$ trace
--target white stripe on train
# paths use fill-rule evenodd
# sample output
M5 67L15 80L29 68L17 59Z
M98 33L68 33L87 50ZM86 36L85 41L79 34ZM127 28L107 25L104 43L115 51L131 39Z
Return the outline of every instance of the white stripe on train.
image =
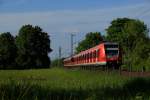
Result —
M106 65L106 62L99 62L95 63L89 63L77 64L65 65L66 66L85 66L94 65L98 65L96 66L101 65Z

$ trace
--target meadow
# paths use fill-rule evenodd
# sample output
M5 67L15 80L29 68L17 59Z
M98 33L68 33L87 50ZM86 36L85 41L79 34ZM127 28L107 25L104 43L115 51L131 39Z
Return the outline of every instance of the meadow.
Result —
M113 100L141 100L146 99L144 100L150 99L150 79L148 78L135 78L127 77L120 75L118 71L110 72L97 71L79 70L71 70L60 68L53 68L51 69L27 70L0 70L0 99L3 100Z

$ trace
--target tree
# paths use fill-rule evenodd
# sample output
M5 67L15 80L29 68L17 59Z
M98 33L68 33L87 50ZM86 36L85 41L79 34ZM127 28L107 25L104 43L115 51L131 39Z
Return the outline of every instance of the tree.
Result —
M139 68L136 69L140 69L140 67L145 67L143 66L148 67L150 67L146 65L146 61L149 59L150 55L150 41L146 40L145 40L141 38L137 43L135 47L133 52L131 52L130 56L132 60L132 66L137 65L135 66Z
M135 45L134 44L135 41L141 38L147 38L148 34L148 29L146 25L144 24L145 23L139 20L126 18L119 18L117 19L116 19L112 21L110 26L106 29L107 33L107 40L112 41L118 42L123 46L130 48L128 49L133 49Z
M110 26L106 29L107 33L107 40L112 41L122 42L122 40L121 39L125 37L123 36L127 36L126 35L124 31L124 28L126 23L132 19L126 18L119 18L117 19L116 19L112 21Z
M102 41L103 41L103 37L102 37L100 32L91 32L87 34L84 40L83 40L79 43L77 48L76 49L77 54L78 53L84 50L88 49L97 45Z
M0 68L5 69L12 68L15 66L15 62L17 47L16 49L15 41L14 37L8 32L0 34Z
M50 64L50 60L48 56L48 53L52 51L50 47L50 41L48 33L44 32L43 32L41 28L37 26L33 27L32 25L24 25L20 30L18 36L16 38L16 43L18 50L18 56L16 60L17 63L20 68L44 68L44 67L48 68Z
M118 42L121 45L124 52L124 62L127 63L127 66L141 66L141 63L142 61L147 59L146 55L148 55L148 52L150 49L149 47L150 45L148 41L149 41L148 33L148 29L146 25L142 21L134 19L124 18L119 18L112 21L110 26L107 29L107 37L106 35L107 40L112 41ZM146 48L148 49L145 49Z
M65 58L59 59L58 58L53 60L52 59L51 66L56 67L63 67L63 59Z

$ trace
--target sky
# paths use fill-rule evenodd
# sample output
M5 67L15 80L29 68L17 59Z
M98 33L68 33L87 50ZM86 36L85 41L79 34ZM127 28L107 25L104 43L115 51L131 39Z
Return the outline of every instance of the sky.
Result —
M62 55L63 57L71 55L70 54L70 50L71 46L70 41L70 33L75 34L74 39L74 48L76 47L78 42L81 41L88 32L95 32L97 31L103 33L101 34L105 34L105 29L109 26L111 21L119 17L122 18L122 17L126 17L138 19L142 20L150 29L150 0L0 0L0 33L7 32L11 32L14 36L17 35L18 31L21 27L23 25L28 24L37 25L41 27L45 32L49 33L51 41L51 47L53 51L50 55L51 59L54 59L58 57L58 48L61 47L62 49Z

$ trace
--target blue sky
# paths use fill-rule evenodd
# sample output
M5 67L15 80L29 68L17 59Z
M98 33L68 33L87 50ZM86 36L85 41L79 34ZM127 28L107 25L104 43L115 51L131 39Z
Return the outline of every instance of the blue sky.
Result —
M111 8L115 6L133 5L146 2L149 0L142 1L144 0L0 0L1 6L0 12L20 12L43 11L64 10L72 9L72 10L91 9L107 8Z
M109 26L111 21L116 18L121 17L126 17L139 19L143 21L150 27L150 0L0 0L0 33L10 31L13 35L17 34L19 29L22 25L27 24L37 25L41 27L44 31L48 32L51 37L51 45L54 51L49 55L53 58L52 59L58 57L58 49L60 45L62 48L63 56L65 56L69 55L70 51L70 33L74 33L75 35L74 41L77 42L83 39L86 33L89 32L99 31L103 33L104 35L105 31L104 30ZM78 44L74 45L75 46Z

